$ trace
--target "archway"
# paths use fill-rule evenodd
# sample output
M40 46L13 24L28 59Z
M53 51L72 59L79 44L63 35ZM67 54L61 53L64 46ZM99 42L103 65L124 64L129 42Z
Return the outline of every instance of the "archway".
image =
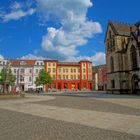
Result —
M132 85L132 93L138 93L139 87L139 78L135 73L132 77L131 83Z

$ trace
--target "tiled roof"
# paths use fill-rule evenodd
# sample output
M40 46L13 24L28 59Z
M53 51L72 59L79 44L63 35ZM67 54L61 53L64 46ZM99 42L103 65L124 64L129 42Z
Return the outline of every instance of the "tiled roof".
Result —
M130 29L132 26L132 30L135 31L136 30L136 26L133 24L129 24L117 22L110 21L109 23L112 27L114 29L115 33L119 35L130 36Z
M63 65L68 66L80 66L80 63L76 62L58 62L59 67L60 66L65 66Z
M9 60L11 64L11 65L16 66L34 66L36 61L37 60Z
M45 60L45 62L58 62L58 60Z

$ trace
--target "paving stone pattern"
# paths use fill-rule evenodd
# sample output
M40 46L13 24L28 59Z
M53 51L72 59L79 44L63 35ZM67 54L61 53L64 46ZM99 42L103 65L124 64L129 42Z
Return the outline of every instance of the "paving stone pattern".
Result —
M0 140L140 140L140 136L132 135L130 134L117 132L115 131L100 129L92 127L89 127L72 123L69 123L61 121L57 121L52 119L40 117L35 116L17 112L1 109L0 110Z
M90 110L106 112L117 113L121 114L134 115L140 116L140 109L129 107L113 103L105 101L99 100L96 98L94 98L90 99L92 98L81 97L75 96L77 97L67 96L56 96L56 99L48 101L44 101L34 102L36 104L48 105L53 106L65 107L69 108L73 108L85 110ZM119 98L118 101L119 103Z

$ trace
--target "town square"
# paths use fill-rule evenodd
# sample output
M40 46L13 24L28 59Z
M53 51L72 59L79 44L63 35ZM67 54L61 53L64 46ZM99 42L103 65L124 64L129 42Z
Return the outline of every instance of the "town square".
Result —
M0 140L140 140L140 33L139 0L134 0L133 5L130 0L126 1L96 0L1 0L0 3Z

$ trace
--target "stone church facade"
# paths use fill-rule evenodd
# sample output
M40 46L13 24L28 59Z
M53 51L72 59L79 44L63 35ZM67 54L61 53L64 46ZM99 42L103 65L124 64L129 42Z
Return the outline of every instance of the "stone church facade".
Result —
M140 93L140 22L135 23L137 24L131 24L133 25L122 23L109 21L107 29L105 38L106 52L107 73L107 91L110 93Z

